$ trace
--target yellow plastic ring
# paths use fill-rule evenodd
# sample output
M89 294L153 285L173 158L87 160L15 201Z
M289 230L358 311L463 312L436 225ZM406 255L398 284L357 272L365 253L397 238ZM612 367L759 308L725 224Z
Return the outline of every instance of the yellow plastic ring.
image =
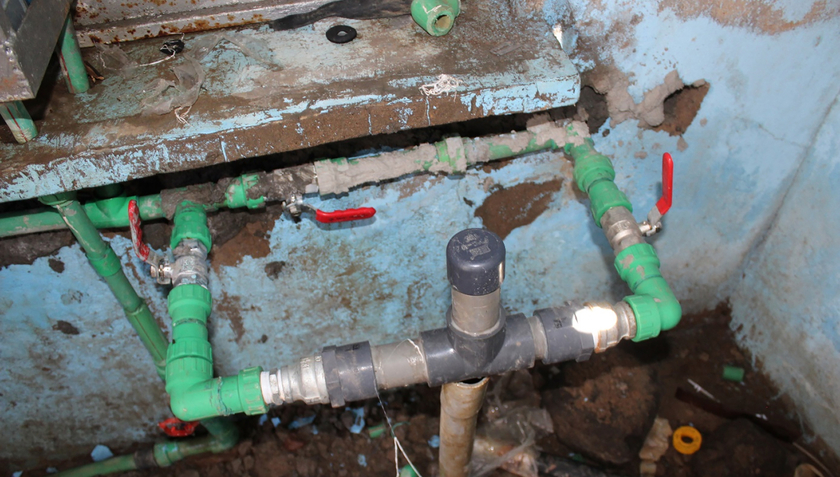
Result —
M672 442L675 449L682 454L687 455L693 454L700 449L702 441L702 437L699 431L692 427L688 426L681 426L673 434Z

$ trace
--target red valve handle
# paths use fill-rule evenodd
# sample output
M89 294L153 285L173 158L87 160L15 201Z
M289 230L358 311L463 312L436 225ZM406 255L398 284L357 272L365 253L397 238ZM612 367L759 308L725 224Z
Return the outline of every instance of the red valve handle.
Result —
M668 153L664 153L662 161L662 190L663 194L656 204L656 207L661 215L665 215L672 206L673 180L673 168L674 168L672 156Z
M140 226L140 215L137 201L132 199L128 204L128 215L133 247L138 257L145 262L148 261L150 253L150 248L142 240L142 232Z
M350 209L327 212L320 210L316 210L316 220L323 223L333 223L367 219L373 217L377 211L373 208L369 207L364 207L362 208Z
M185 422L176 417L172 417L158 423L158 426L162 429L164 433L171 437L184 437L192 435L199 423L199 421Z

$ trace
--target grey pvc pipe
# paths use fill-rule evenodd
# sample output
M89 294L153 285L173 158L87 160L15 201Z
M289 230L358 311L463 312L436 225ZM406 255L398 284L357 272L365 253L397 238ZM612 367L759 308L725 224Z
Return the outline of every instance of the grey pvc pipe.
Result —
M477 417L483 403L489 379L485 378L473 384L462 382L442 385L441 395L440 438L439 464L441 477L467 477L473 450Z

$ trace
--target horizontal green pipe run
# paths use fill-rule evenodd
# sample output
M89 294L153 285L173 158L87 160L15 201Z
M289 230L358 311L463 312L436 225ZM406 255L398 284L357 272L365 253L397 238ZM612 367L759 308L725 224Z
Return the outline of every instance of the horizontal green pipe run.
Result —
M102 461L89 464L55 474L56 477L91 477L133 470L137 469L133 454L131 454L113 457Z
M201 421L202 425L207 429L210 435L202 437L167 442L156 444L153 449L155 460L160 467L166 467L191 456L211 452L216 453L223 452L232 448L236 445L239 439L239 432L234 423L225 418L212 418Z
M134 196L106 199L89 202L84 205L84 209L94 227L98 229L107 228L128 227L128 215L127 208L129 200L137 200L141 219L146 220L160 219L165 217L161 204L160 194L140 197ZM4 237L49 231L68 228L61 215L55 210L47 209L25 211L0 214L0 237Z
M196 438L175 440L155 444L152 450L155 461L159 467L168 467L188 457L210 452L217 453L223 452L233 448L239 441L239 432L234 423L224 418L212 418L201 422L211 435ZM100 462L89 464L58 473L57 477L92 477L128 471L138 469L133 454L114 457Z
M83 207L96 229L107 228L120 228L129 226L128 211L127 207L130 200L137 200L141 220L154 220L166 217L160 194L139 196L116 197L88 202ZM63 229L67 227L60 214L50 209L43 209L0 214L0 238L5 237ZM266 202L266 197L249 198L248 191L259 184L260 175L252 174L245 174L228 183L223 202L211 204L198 204L208 212L224 208L258 208ZM193 187L193 189L214 188L216 184L206 184Z

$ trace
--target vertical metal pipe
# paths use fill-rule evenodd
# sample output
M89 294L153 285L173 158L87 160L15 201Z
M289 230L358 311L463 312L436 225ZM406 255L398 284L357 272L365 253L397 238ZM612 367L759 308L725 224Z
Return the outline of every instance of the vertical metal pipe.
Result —
M0 104L0 114L11 130L15 139L18 143L23 144L33 139L37 136L37 129L32 119L23 104L19 100Z
M56 48L65 80L69 91L73 94L87 92L90 86L86 70L76 38L76 33L73 25L72 12L66 19L64 28Z
M442 385L441 396L440 437L439 465L441 477L465 477L469 475L469 467L472 453L478 414L484 400L489 379L484 378L476 383L470 383L462 382Z

